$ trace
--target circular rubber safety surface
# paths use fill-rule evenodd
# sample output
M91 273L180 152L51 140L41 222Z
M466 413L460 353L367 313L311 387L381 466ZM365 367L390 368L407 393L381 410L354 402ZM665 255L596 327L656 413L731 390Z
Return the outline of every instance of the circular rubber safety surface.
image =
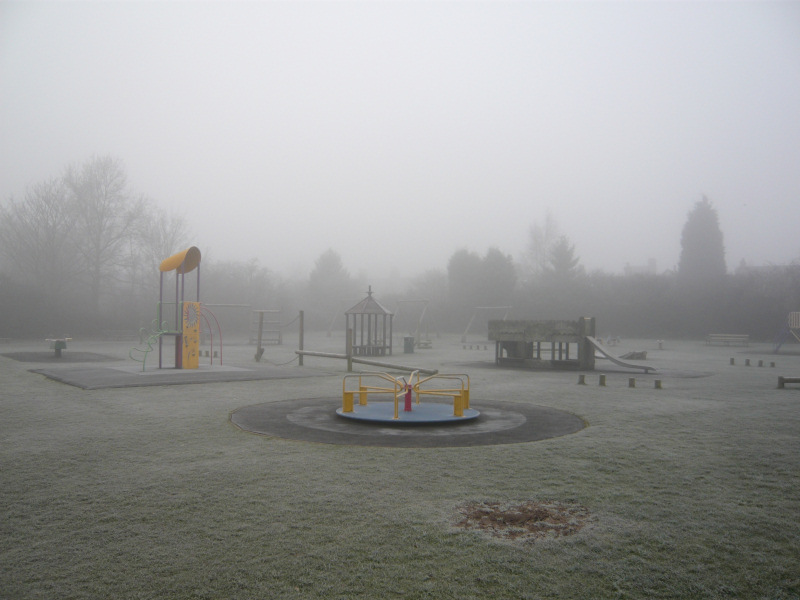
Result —
M361 446L422 448L429 447L460 447L510 444L536 441L574 433L585 428L588 424L577 415L549 407L507 402L478 400L471 403L481 413L478 418L453 425L426 424L400 427L355 421L341 418L335 413L342 403L339 397L288 400L248 406L232 411L230 421L244 431L287 439L331 444Z

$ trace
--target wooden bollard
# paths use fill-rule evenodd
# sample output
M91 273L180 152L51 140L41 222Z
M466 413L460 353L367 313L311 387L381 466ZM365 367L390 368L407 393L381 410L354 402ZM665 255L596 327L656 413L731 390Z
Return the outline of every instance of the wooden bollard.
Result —
M606 375L604 374L600 374L599 377L599 386L603 386L602 387L606 386Z
M763 360L759 360L758 363L758 367L763 367Z
M732 366L735 365L735 359L732 357L731 356L729 364Z
M658 379L657 378L654 382L654 389L662 389L662 380Z
M636 384L636 379L634 378L629 378L628 382L628 386L631 388L635 388Z
M585 375L583 374L579 374L578 384L581 385L586 385L585 379Z
M745 359L745 366L750 366L750 359L748 358L749 359Z
M775 362L770 362L770 367L773 368L777 365L776 364Z

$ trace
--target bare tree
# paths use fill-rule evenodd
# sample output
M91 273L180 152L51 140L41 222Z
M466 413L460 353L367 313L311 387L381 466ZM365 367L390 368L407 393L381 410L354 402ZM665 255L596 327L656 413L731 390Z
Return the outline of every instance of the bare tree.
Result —
M186 221L183 216L177 213L169 213L161 209L151 208L147 211L150 216L142 223L139 251L147 269L155 271L163 260L190 246L191 234Z
M534 277L542 274L549 266L552 247L558 241L560 228L552 214L548 209L543 223L535 222L530 226L527 246L523 258L523 268L526 275Z
M0 252L7 260L7 269L17 280L33 282L49 297L65 293L76 275L76 263L77 243L75 227L75 216L68 204L68 192L61 178L52 178L27 189L23 203L11 201L7 207L0 207Z
M78 253L84 276L88 284L92 309L99 310L101 290L121 281L119 275L125 270L130 254L128 250L131 239L141 228L141 222L145 215L146 201L141 197L135 197L128 189L126 173L120 160L108 156L92 158L79 167L75 166L68 167L64 177L65 184L70 194L70 203L75 219L75 238L78 243Z

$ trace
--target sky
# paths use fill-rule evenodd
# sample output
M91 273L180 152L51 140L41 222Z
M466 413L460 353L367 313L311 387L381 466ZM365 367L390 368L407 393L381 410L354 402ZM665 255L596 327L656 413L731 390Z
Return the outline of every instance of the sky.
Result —
M274 272L303 277L326 250L335 249L351 274L410 276L445 266L459 248L483 254L493 246L519 260L528 246L530 227L552 217L573 244L584 268L614 273L655 260L660 272L677 266L681 231L692 206L706 195L718 211L730 271L744 260L750 265L786 264L800 257L800 2L436 2L432 1L312 2L17 2L0 2L0 202L23 198L25 189L93 156L113 155L124 163L131 188L170 212L184 217L205 259L245 261L255 258Z

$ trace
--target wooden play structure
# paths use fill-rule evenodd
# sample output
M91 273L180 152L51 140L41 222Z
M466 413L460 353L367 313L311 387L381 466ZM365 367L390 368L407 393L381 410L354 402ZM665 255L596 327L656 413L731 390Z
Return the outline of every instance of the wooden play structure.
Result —
M587 336L595 336L595 318L581 318L575 321L557 320L536 321L524 320L489 320L489 341L495 341L495 361L497 365L518 366L529 368L541 368L593 370L595 361L594 346L588 342Z
M374 297L370 285L366 298L345 312L346 326L345 353L336 353L308 350L304 349L304 325L303 310L299 316L299 348L296 352L299 359L299 365L303 366L303 357L308 356L347 360L347 372L353 371L353 363L404 371L417 371L423 374L433 375L439 371L421 368L412 368L387 362L383 359L377 361L375 357L384 357L392 354L393 314L380 304Z
M792 338L799 342L800 342L800 312L790 312L784 325L776 337L773 346L774 353L777 353L785 342L791 340Z
M656 371L654 367L626 361L611 353L606 346L595 337L595 318L582 317L575 321L557 320L536 321L522 320L489 320L489 340L495 341L495 361L497 365L522 367L532 369L595 370L595 353L598 352L613 363L626 368Z
M392 334L393 314L379 303L373 296L373 293L369 285L367 296L357 304L345 312L346 322L346 330L352 330L352 354L358 356L383 356L392 354Z

